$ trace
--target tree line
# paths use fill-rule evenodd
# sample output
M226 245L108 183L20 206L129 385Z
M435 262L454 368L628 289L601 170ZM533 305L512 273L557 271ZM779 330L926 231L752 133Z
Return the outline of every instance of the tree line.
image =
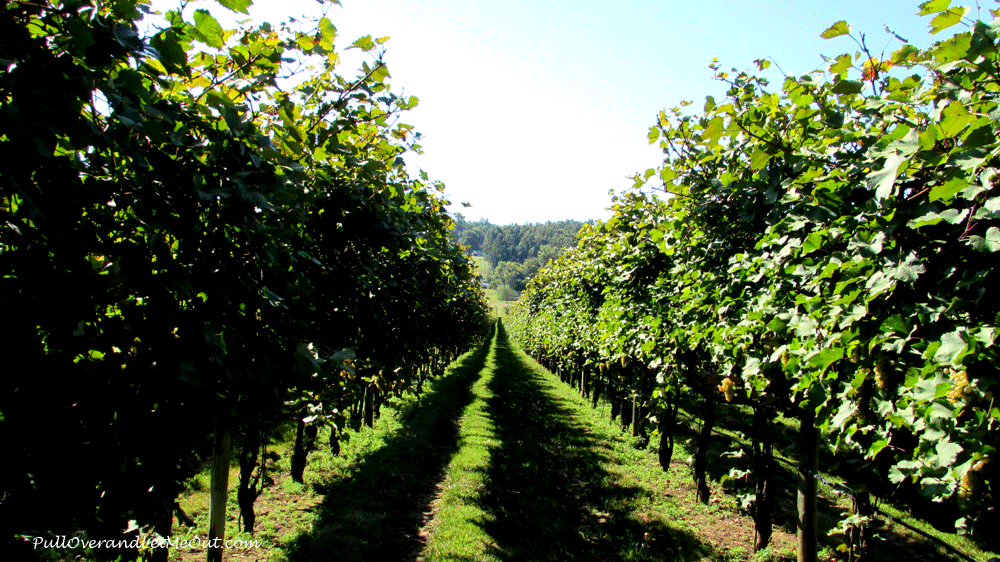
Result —
M489 264L485 280L491 287L513 293L523 291L528 280L536 274L539 269L566 249L576 245L576 235L586 222L571 220L506 225L502 226L493 224L484 218L477 221L467 221L460 212L455 217L455 227L452 233L453 239L459 244L466 247L471 254L484 256Z

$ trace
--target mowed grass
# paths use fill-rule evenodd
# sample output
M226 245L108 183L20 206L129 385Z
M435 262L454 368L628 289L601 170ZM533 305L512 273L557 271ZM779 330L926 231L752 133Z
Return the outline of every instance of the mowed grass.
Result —
M490 346L490 352L478 380L472 389L474 399L460 418L459 449L448 465L444 480L439 487L439 495L432 505L432 517L425 529L430 538L420 560L432 561L445 560L470 560L494 562L501 559L493 555L497 547L485 530L489 515L478 506L482 492L486 484L486 474L490 461L490 451L496 441L495 427L487 411L487 404L493 397L490 385L497 371L496 332Z
M665 477L648 453L634 449L618 427L607 423L569 388L511 345L501 327L479 382L474 387L475 398L462 417L461 447L452 460L435 510L428 545L419 561L462 560L509 561L540 560L731 560L733 554L702 543L691 529L671 522L685 515L655 490Z

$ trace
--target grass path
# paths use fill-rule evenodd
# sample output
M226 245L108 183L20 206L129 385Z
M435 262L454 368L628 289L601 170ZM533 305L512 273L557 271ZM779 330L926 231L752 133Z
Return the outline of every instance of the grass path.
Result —
M596 414L568 388L511 345L501 327L497 334L480 380L473 387L474 398L461 419L460 449L449 464L439 497L434 503L434 519L428 526L430 540L420 560L520 561L525 560L674 560L731 559L731 555L702 542L688 529L671 523L670 518L684 516L662 505L663 496L654 489L665 478L646 453L633 449L615 426L595 422Z

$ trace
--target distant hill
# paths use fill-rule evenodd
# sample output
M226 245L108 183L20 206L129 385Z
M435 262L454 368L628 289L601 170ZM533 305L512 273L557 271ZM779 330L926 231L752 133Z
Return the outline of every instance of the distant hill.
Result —
M468 247L468 252L473 255L482 255L486 260L485 281L500 294L520 293L528 281L543 265L569 247L577 245L576 235L585 222L573 220L539 223L514 224L502 226L492 224L487 220L467 221L462 214L456 213L453 237L456 242Z

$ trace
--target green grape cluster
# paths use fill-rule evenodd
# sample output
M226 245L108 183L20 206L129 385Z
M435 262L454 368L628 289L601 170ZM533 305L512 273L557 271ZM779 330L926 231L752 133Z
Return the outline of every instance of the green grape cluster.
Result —
M981 473L985 467L989 462L988 458L979 461L961 477L958 493L960 499L967 501L974 497L975 494L979 492L985 479Z
M719 390L725 394L726 400L728 402L732 402L735 394L735 384L732 379L726 377L718 387Z
M956 403L964 396L972 392L972 388L969 383L966 370L954 371L950 376L952 383L951 387L946 395L951 403Z
M891 362L887 356L880 354L876 360L874 368L876 376L875 378L878 389L884 391L890 388L891 383L889 370L891 366Z
M851 350L849 358L850 361L855 364L859 362L861 358L861 346L857 345Z

